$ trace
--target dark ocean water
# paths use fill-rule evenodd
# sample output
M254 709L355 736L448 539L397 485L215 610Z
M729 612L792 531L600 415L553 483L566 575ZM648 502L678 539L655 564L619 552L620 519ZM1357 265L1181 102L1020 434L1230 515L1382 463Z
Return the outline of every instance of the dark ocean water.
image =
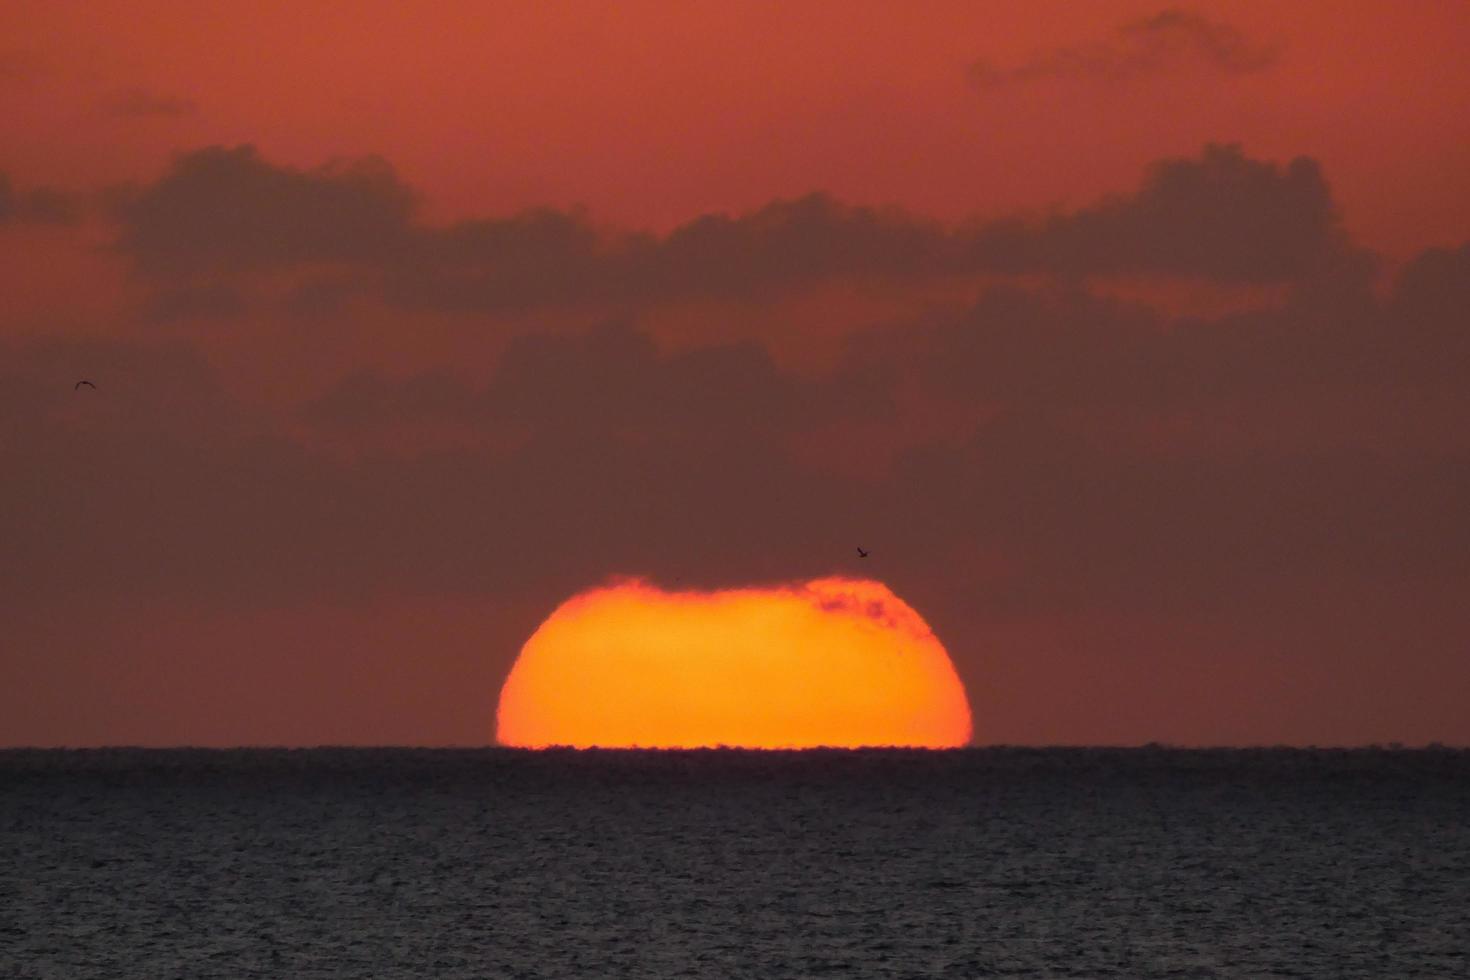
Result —
M0 978L987 977L1470 977L1470 753L1459 751L983 750L948 752L682 753L365 750L0 752Z

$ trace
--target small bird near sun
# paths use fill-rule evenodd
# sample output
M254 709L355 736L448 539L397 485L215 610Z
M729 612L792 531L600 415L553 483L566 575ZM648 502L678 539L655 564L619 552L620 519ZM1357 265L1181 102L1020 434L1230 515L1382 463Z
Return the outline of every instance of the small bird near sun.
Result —
M503 745L533 748L553 746L643 748L739 747L764 749L881 746L941 748L966 745L972 732L967 695L945 649L919 614L878 581L831 578L784 586L747 588L710 592L667 592L639 581L590 590L561 604L526 643L500 692L496 738Z

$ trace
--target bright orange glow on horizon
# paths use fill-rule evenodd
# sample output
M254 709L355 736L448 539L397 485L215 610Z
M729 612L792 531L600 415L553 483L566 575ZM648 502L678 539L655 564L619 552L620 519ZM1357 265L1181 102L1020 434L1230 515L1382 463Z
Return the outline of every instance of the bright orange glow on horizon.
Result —
M875 581L828 578L795 585L708 592L666 592L639 581L590 590L562 603L525 644L501 691L496 739L503 745L536 748L551 746L685 748L722 746L764 749L867 746L954 747L968 743L972 724L966 694L945 650L923 619L885 586Z

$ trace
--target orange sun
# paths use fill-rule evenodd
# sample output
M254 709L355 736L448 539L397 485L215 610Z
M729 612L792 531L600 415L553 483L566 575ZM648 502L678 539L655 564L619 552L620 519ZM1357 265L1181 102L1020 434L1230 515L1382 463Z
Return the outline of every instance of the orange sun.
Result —
M499 695L497 740L508 746L781 748L882 746L951 747L967 743L972 726L965 692L945 650L920 616L882 584L872 581L828 578L790 586L708 592L665 592L639 581L595 589L573 597L554 611L524 646Z

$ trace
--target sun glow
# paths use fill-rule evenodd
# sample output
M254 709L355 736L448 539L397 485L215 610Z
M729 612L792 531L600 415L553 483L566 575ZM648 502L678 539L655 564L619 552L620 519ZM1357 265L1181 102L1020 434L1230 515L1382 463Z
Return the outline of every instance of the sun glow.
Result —
M972 724L965 692L947 654L924 620L886 587L874 581L827 578L790 586L707 592L666 592L638 581L590 590L561 604L526 643L500 692L497 738L501 744L524 747L711 747L777 748L882 746L953 747L968 742Z

